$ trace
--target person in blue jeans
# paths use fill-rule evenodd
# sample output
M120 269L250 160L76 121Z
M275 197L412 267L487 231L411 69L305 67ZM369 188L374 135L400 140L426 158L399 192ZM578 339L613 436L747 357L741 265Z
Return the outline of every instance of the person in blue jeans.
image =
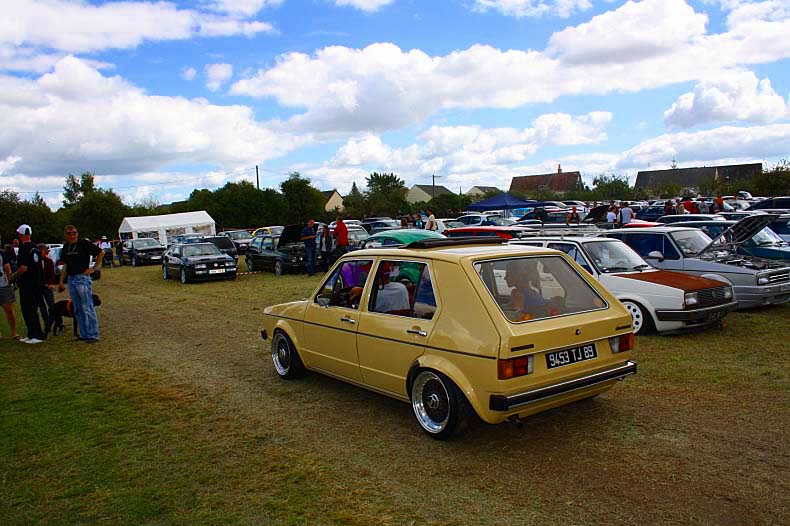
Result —
M311 218L306 226L301 233L301 239L304 243L307 271L309 276L313 276L315 272L316 252L316 234L315 221Z
M99 329L97 317L93 303L91 273L99 270L104 256L104 251L86 239L79 239L76 227L69 224L65 229L65 242L61 252L61 259L64 263L60 278L58 290L63 292L65 279L68 275L68 288L80 334L79 340L91 343L99 342ZM90 260L92 256L97 259L91 267Z

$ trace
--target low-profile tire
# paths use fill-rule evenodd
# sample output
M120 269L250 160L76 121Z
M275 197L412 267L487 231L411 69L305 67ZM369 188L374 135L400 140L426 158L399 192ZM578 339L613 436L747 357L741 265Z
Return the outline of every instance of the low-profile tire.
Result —
M632 323L635 335L644 335L654 330L654 324L650 312L637 302L629 300L623 300L621 302L632 316Z
M131 259L131 266L133 267L137 267L139 263L138 262L137 258L133 256Z
M284 274L285 273L285 269L283 264L281 261L277 260L275 263L274 269L274 273L279 276Z
M274 333L272 340L271 349L272 360L276 371L280 378L288 380L299 378L304 375L305 369L297 350L289 337L283 331L279 330Z
M254 263L254 260L252 260L249 258L245 258L246 264L247 264L248 272L254 272L256 271Z
M162 276L164 280L168 280L170 276L169 275L167 268L164 264L162 267Z
M436 371L428 369L423 369L418 372L411 383L410 396L415 417L422 430L434 439L445 440L461 433L466 427L469 417L469 404L465 397L453 382L445 375Z
M190 282L189 281L185 268L181 268L180 273L180 281L182 284L186 284Z

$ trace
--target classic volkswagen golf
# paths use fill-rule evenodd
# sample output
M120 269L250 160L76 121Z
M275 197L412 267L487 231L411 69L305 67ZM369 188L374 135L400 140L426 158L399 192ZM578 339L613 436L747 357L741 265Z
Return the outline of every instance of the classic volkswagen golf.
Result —
M420 427L433 438L444 439L459 431L473 410L484 422L495 424L508 420L518 423L520 418L602 393L623 378L636 372L636 364L629 360L634 341L631 316L621 303L564 253L551 249L502 245L497 238L417 241L402 248L364 249L342 257L327 274L323 284L307 299L265 308L263 338L271 341L271 354L276 371L283 379L293 379L310 369L410 403Z

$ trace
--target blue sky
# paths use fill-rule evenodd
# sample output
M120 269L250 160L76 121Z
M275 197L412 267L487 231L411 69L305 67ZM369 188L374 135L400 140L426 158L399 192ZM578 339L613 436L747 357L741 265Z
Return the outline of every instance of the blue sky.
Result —
M639 169L666 168L674 158L681 166L753 161L774 162L790 154L790 3L785 0L320 0L209 0L172 2L48 0L6 0L6 21L0 24L0 187L19 191L26 197L39 190L55 206L66 173L96 172L100 186L116 189L129 204L151 196L162 203L183 199L196 187L214 188L244 178L254 181L254 165L261 167L262 185L276 187L286 174L297 169L323 189L338 188L342 194L372 171L395 171L409 184L429 182L433 173L453 191L479 184L507 187L512 176L553 171L579 169L587 181L602 172L634 176Z

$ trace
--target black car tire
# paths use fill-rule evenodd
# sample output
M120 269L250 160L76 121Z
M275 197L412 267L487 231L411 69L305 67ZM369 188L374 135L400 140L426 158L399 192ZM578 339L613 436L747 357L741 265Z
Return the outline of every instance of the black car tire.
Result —
M421 369L416 375L410 386L410 396L415 417L422 430L431 437L438 440L445 440L459 434L466 428L469 421L471 409L466 398L454 383L445 375L437 371L428 369Z
M187 276L186 270L183 268L181 268L180 273L180 283L185 284L189 283L189 280Z
M252 260L249 258L245 258L247 266L249 272L254 272L256 271L254 263L254 260Z
M166 266L164 264L162 267L162 275L164 280L168 280L169 278L169 274Z
M280 378L287 380L295 379L304 375L305 369L297 350L289 337L281 330L277 330L272 338L271 351L273 363L276 371Z
M281 261L277 260L275 263L274 269L274 273L279 276L284 274L285 273L285 269L283 264Z

